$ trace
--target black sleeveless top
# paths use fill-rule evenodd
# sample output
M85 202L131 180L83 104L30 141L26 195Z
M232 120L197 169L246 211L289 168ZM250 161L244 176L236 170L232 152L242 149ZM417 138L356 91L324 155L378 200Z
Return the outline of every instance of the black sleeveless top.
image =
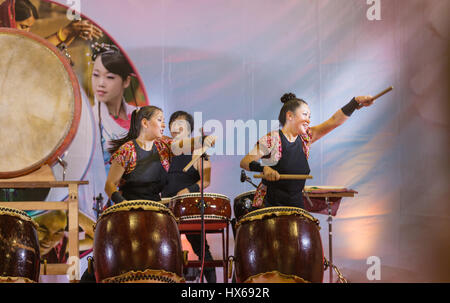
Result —
M267 192L264 201L265 206L290 206L304 208L302 192L305 184L305 180L281 180L273 182L263 179L263 184L267 185ZM276 165L271 167L280 174L309 174L310 170L306 156L304 153L300 136L298 136L295 142L290 143L280 129L279 131L282 147L282 156Z
M176 196L179 191L190 186L194 184L200 180L200 176L198 171L192 165L187 172L183 172L184 167L192 160L192 155L179 155L172 158L168 174L167 183L163 189L161 195L163 197L171 197Z
M155 143L150 151L143 150L137 143L136 140L132 140L136 151L136 165L133 171L128 174L124 174L122 178L125 182L119 188L122 192L122 196L127 200L137 200L142 199L146 200L159 201L161 200L159 194L167 182L167 173L161 163L159 154Z

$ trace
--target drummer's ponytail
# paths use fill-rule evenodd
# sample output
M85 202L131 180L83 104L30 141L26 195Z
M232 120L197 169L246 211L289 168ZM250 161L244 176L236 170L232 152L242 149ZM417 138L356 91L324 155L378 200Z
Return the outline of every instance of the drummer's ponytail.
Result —
M159 107L153 106L144 106L133 111L131 117L130 123L130 127L127 135L122 138L110 141L111 147L107 150L112 154L118 150L122 145L131 140L135 139L139 136L141 129L141 122L143 118L150 120L153 115L159 111L163 111Z

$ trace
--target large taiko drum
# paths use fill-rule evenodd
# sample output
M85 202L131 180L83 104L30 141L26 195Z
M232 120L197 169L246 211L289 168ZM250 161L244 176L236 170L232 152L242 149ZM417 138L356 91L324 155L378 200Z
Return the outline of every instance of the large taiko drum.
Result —
M263 283L287 283L322 282L324 266L323 252L319 229L319 222L307 212L301 208L289 207L269 207L253 211L242 217L237 224L237 233L235 241L236 282Z
M190 220L196 220L200 218L201 214L201 193L190 193L173 197L170 202L170 207L176 217L183 221ZM220 220L228 220L231 216L231 210L230 199L224 195L213 193L204 193L203 197L205 203L204 214L206 219L213 220L215 219Z
M75 135L80 120L81 104L80 90L77 78L68 61L57 48L44 39L28 32L6 28L0 28L0 81L1 85L0 104L0 120L2 124L0 131L0 153L2 157L0 164L0 178L11 178L27 174L36 170L45 164L53 164L62 153L67 149Z
M0 282L39 282L40 260L39 242L37 232L37 225L24 211L6 207L0 207Z
M173 283L184 282L183 275L183 257L181 240L175 217L167 207L158 202L143 200L134 200L120 203L110 207L104 211L96 223L94 239L94 262L95 274L97 282L128 283Z

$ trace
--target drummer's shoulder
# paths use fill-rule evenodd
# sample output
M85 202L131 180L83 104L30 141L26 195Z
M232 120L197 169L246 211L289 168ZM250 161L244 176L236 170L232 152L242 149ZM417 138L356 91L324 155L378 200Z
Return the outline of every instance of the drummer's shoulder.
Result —
M162 144L171 145L173 142L173 138L166 136L163 135L162 137L157 139L156 141L159 143L164 143Z
M265 143L269 144L274 140L280 140L280 135L278 130L273 130L265 135L259 139L259 143Z
M278 137L279 139L280 135L279 130L273 130L267 134L266 135L266 136L273 137Z
M133 140L130 140L121 145L119 149L117 150L120 151L127 151L134 150L135 148L135 146Z

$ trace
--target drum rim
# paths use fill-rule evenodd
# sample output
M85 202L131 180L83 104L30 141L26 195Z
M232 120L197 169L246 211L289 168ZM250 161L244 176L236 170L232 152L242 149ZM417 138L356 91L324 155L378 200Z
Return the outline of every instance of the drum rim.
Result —
M188 198L199 198L201 197L201 193L187 193L189 194L184 194L172 197L171 200L178 200ZM229 202L230 202L230 198L222 194L212 193L203 193L204 197L213 198L220 198L228 201Z
M12 28L0 28L0 34L19 35L35 41L45 46L59 59L62 64L64 69L67 73L72 85L74 103L73 108L73 115L66 135L57 143L53 149L47 156L31 165L15 171L1 172L0 170L0 178L12 178L25 175L35 171L46 164L52 165L57 159L70 145L76 135L81 117L81 93L78 79L70 64L57 48L45 39L32 33Z
M38 283L38 282L34 280L27 277L17 276L0 276L0 282L13 283L18 281L16 280L22 279L24 283Z
M243 197L247 195L252 193L254 194L256 193L256 189L252 190L249 191L245 192L244 192L235 197L234 200L235 201L242 198Z
M36 230L39 228L39 225L24 211L18 209L2 206L0 206L0 216L5 215L15 217L28 222L31 222L33 226L34 226Z
M147 210L167 213L169 215L177 222L177 219L170 209L166 205L161 203L157 201L147 200L127 200L111 206L104 210L94 225L94 230L95 230L97 223L104 218L110 214L117 212L129 211L134 210L142 209Z
M277 206L273 207L267 207L255 210L248 213L241 217L239 221L235 224L237 229L241 224L252 221L257 220L261 220L269 216L275 216L275 217L295 214L300 215L304 218L309 220L317 225L320 230L320 224L319 220L315 218L307 211L303 209L298 207L284 206Z
M105 278L100 282L105 283L121 283L131 281L142 280L146 280L144 278L148 276L155 277L157 281L159 276L163 280L170 280L166 283L181 283L186 282L184 278L179 276L175 273L171 272L161 269L158 270L154 269L148 269L144 270L138 270L136 271L132 270L117 276Z
M298 276L294 274L285 274L277 270L273 270L268 272L260 273L253 275L252 275L245 279L246 280L242 283L254 283L253 280L258 278L262 276L271 275L276 275L284 279L292 279L296 281L296 283L311 283L311 282Z
M230 218L229 217L212 214L204 214L204 218L205 220L222 221L229 221ZM200 221L201 219L201 215L185 215L187 216L182 216L178 218L180 222L193 221Z

